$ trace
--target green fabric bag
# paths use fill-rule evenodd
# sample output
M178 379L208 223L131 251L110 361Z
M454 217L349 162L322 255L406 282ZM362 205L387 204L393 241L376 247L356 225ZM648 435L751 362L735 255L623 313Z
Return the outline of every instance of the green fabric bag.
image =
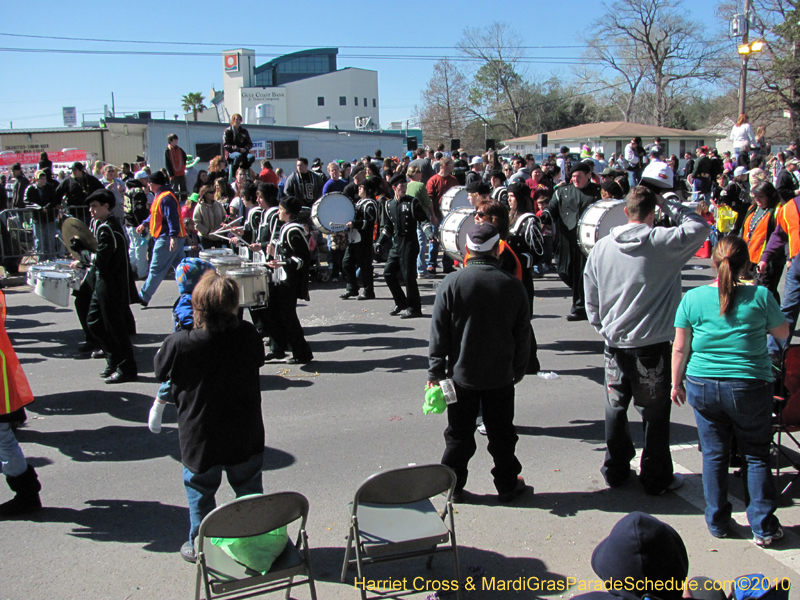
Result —
M275 530L258 535L241 538L210 538L212 545L220 547L228 556L247 567L264 574L270 569L274 561L284 550L289 539L286 525Z

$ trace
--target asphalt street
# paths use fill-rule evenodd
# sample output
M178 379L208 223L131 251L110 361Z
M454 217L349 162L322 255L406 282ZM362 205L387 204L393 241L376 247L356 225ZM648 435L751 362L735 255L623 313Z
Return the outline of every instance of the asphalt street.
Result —
M5 324L37 398L17 436L26 455L39 472L45 509L27 519L0 523L0 600L186 598L193 596L195 568L183 561L177 551L188 536L188 511L181 475L175 409L167 406L162 433L155 435L146 428L147 414L158 387L152 368L154 354L172 326L171 307L178 289L169 281L160 287L148 309L134 308L139 333L133 338L141 376L136 383L109 387L98 377L103 361L78 358L75 348L82 339L74 311L49 304L25 286L7 288L8 319ZM581 591L577 586L564 592L566 579L595 580L590 564L591 551L621 517L633 510L647 511L675 527L683 537L690 557L690 574L725 580L754 572L793 581L800 568L799 512L789 497L778 513L788 535L771 550L755 547L743 513L741 480L731 476L731 491L737 498L735 535L722 541L709 536L704 522L700 456L691 408L673 409L672 445L676 471L685 473L685 487L658 497L648 497L634 478L622 488L607 489L599 470L604 456L602 340L586 322L566 322L570 292L553 274L536 281L535 327L543 370L559 375L553 380L528 375L517 387L516 424L520 439L517 449L526 481L535 488L507 507L496 503L485 438L480 437L469 480L470 503L458 505L455 521L463 575L475 577L476 591L466 591L465 598L568 597ZM267 364L261 371L266 444L263 478L265 492L295 490L310 500L309 540L320 599L357 599L351 570L347 584L339 583L348 523L347 505L361 481L382 469L439 462L444 448L444 415L423 415L429 322L436 281L422 282L424 319L403 320L387 315L394 303L381 279L375 301L339 300L343 282L313 285L310 303L301 303L299 313L316 360L305 366ZM452 561L444 554L426 571L423 558L371 568L366 575L375 579L420 577L430 588L453 578ZM482 589L483 577L490 581L538 578L541 588L520 592ZM714 278L707 261L695 260L683 271L686 288ZM642 440L638 414L631 408L632 431L637 444ZM217 497L220 504L234 498L225 482ZM11 491L0 481L0 503L11 498ZM307 586L293 591L294 598L310 598ZM408 596L425 599L431 591Z

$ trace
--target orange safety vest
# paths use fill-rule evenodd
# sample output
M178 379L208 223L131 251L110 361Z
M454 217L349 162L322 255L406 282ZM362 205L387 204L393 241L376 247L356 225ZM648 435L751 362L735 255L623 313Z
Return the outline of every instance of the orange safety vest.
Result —
M766 246L770 221L776 211L772 208L769 213L764 216L756 226L754 231L750 235L750 225L755 214L755 211L750 211L746 217L742 229L743 239L747 244L751 262L758 263Z
M160 205L163 198L168 195L174 196L171 191L162 191L153 201L150 208L150 235L154 238L160 237L164 220L163 212L160 209ZM178 209L179 215L179 222L180 232L179 237L186 237L185 229L182 218L180 216L180 212ZM176 205L180 208L176 199Z
M522 281L523 270L520 262L515 252L511 248L504 240L500 240L499 244L500 256L506 251L510 252L516 263L514 275L518 280ZM464 264L469 259L470 255L468 249L464 258Z
M776 220L778 225L786 232L789 238L790 258L794 258L800 251L800 213L798 210L796 199L795 199L783 205L778 211Z
M2 391L0 391L0 414L9 414L33 402L34 398L27 379L13 348L5 328L6 306L4 293L0 290L0 377L2 377Z

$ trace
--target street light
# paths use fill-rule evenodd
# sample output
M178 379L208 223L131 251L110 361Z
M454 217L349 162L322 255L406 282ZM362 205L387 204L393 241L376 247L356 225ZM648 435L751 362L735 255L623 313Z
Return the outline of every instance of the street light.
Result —
M749 42L747 38L747 32L743 38L743 43L738 46L737 51L742 58L742 63L740 80L739 99L739 113L744 114L745 110L747 70L747 66L750 55L756 53L763 51L765 44L763 40L756 40Z
M752 42L739 45L737 49L738 54L745 56L762 51L764 47L764 42L760 40L757 40Z

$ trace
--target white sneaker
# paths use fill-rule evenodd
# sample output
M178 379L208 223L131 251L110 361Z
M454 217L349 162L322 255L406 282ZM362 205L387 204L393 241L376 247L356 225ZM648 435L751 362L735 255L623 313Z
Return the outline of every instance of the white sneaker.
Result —
M770 536L760 537L754 534L754 541L757 546L761 547L765 547L770 546L772 542L783 538L784 534L783 528L779 526L775 533Z
M479 434L486 436L487 432L485 424L482 422L477 426L477 430Z
M152 433L160 433L162 424L162 416L166 403L163 403L156 399L153 404L149 412L148 425L149 428Z

